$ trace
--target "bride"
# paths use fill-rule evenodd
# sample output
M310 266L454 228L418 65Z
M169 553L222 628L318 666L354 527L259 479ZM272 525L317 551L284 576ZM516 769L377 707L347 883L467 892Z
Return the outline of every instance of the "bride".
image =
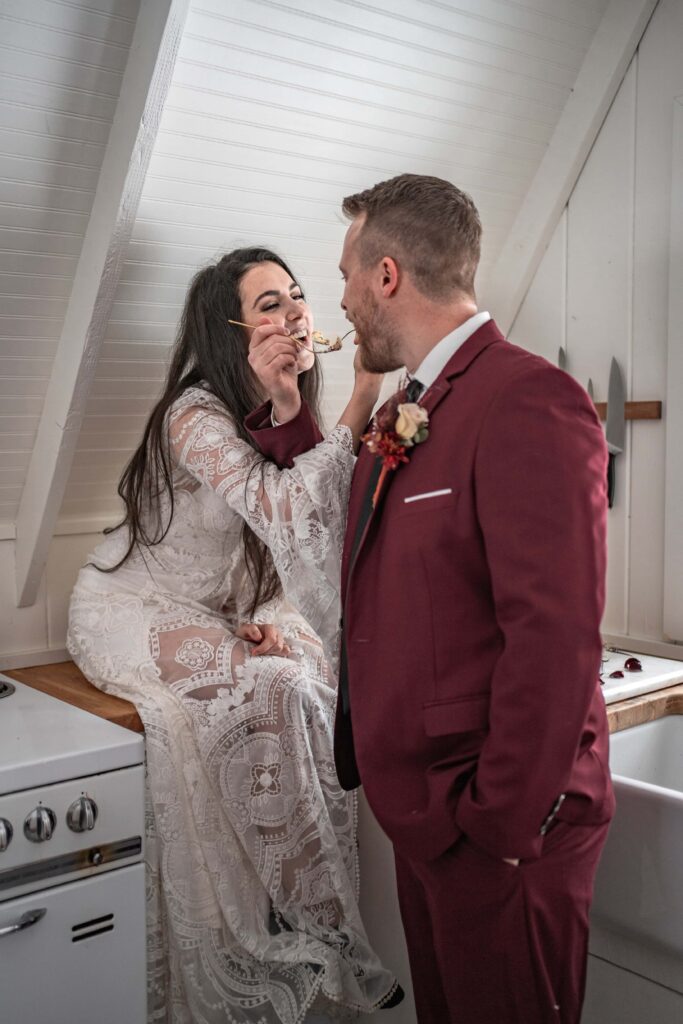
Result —
M243 420L264 397L248 361L249 331L229 321L258 322L259 338L282 334L279 361L298 378L301 394L315 410L319 391L318 368L312 350L312 318L300 287L282 259L266 249L239 249L197 274L190 286L165 387L118 487L126 518L106 536L79 574L70 606L68 648L76 664L98 688L134 702L146 729L148 818L147 830L149 1020L179 1024L302 1024L310 1010L344 1019L396 1003L401 992L370 946L359 915L355 796L341 791L335 773L331 739L335 702L339 559L354 452L378 394L379 380L357 368L353 396L334 430L313 449L282 470L260 457Z

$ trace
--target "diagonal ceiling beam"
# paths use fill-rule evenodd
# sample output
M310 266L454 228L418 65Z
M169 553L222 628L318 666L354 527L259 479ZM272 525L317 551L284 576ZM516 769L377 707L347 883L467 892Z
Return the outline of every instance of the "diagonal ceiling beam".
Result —
M17 603L21 608L35 602L75 451L86 402L113 301L170 82L190 0L142 0L106 150L61 333L16 522Z
M563 210L575 186L585 162L659 0L611 0L600 23L547 149L493 269L485 303L495 311L496 320L504 334L509 333Z

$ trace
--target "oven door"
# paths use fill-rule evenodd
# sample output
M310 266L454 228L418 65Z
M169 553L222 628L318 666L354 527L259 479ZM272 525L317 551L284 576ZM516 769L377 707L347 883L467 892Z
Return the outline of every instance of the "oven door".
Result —
M144 866L141 863L0 903L0 1017L3 1024L94 1024L144 1024L146 1015L145 896Z

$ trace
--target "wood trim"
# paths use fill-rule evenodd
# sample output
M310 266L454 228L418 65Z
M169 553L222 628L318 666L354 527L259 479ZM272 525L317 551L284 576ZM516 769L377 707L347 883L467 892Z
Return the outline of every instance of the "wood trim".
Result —
M549 144L491 274L490 285L483 304L494 310L497 322L504 334L508 334L589 154L657 4L658 0L610 0Z
M629 401L625 403L625 420L661 420L662 416L662 401ZM596 402L595 407L601 420L606 420L607 416L607 402Z
M116 290L171 79L190 0L157 0L141 4L108 142L55 357L16 521L16 568L18 607L34 605L76 449L87 398Z
M683 685L678 685L667 689L646 694L633 698L608 705L607 712L610 734L673 714L683 714Z

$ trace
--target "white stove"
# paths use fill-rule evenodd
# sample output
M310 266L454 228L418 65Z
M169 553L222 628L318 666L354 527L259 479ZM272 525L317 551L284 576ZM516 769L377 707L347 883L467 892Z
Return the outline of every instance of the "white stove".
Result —
M144 819L144 738L0 674L0 993L0 1014L3 1024L89 1024L96 1018L99 1024L143 1024L146 1017L145 948L145 895L143 853Z

